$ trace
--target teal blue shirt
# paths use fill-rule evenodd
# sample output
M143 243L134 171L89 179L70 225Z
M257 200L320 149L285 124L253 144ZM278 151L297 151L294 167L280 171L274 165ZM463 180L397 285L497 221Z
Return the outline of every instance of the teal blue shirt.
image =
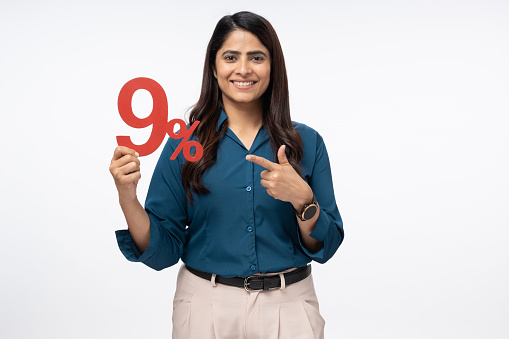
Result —
M277 162L272 152L270 139L263 125L259 130L249 151L229 128L219 142L217 160L202 176L203 182L211 193L198 195L193 191L194 202L192 207L187 200L181 180L181 172L185 159L181 151L176 160L169 160L180 141L169 138L155 167L144 207L150 219L150 245L141 255L127 230L116 230L117 241L121 251L128 260L143 263L157 271L176 264L181 258L184 263L193 268L227 277L245 277L257 273L270 273L305 265L312 260L323 264L334 255L343 240L343 224L335 199L329 158L324 142L319 133L304 124L292 121L303 142L303 158L300 164L303 178L310 186L317 200L320 210L316 225L310 236L324 244L315 254L306 249L301 241L295 212L291 203L272 198L261 184L260 173L266 168L245 159L247 154L253 154ZM228 116L223 109L216 130L221 129ZM196 140L194 134L190 140Z

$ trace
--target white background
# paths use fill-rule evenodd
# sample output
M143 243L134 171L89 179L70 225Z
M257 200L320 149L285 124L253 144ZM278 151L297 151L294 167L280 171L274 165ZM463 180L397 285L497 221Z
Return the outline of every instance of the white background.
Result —
M141 144L151 132L129 128L120 118L116 107L119 90L126 81L139 76L152 78L161 84L168 95L170 118L185 118L185 110L198 100L206 47L217 21L225 15L248 9L267 18L275 26L285 54L290 87L292 119L314 127L324 138L331 161L337 203L344 222L346 239L334 257L324 265L314 263L314 279L322 313L326 321L326 338L509 338L508 162L509 130L509 2L504 0L338 1L206 1L185 3L165 1L1 1L0 6L0 143L1 147L0 186L0 338L169 338L171 334L171 309L178 265L159 272L126 260L117 247L114 230L126 228L108 166L116 144L115 135L131 135ZM139 198L143 201L159 151L143 159ZM139 91L134 98L135 111L142 117L151 110L150 94Z

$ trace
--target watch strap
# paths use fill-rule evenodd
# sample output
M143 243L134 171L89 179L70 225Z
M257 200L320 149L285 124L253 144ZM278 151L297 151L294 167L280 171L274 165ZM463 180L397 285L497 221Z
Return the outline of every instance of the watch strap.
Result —
M304 218L304 215L307 209L313 206L317 209L318 209L318 204L315 195L313 194L312 202L304 205L299 214L299 212L298 212L294 209L298 218L303 221L305 221L311 219L314 215L309 218Z

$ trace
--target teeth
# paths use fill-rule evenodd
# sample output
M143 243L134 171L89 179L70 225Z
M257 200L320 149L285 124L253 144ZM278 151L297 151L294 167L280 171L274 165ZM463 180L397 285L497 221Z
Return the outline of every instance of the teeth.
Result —
M235 82L234 80L234 84L238 86L249 86L255 83L253 82Z

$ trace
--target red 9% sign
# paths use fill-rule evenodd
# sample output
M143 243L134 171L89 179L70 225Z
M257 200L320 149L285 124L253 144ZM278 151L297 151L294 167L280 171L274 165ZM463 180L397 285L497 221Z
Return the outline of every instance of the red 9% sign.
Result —
M163 141L166 134L175 139L183 139L178 146L169 160L175 160L180 151L182 151L186 160L193 162L198 161L203 156L203 147L196 141L187 141L200 122L196 120L187 131L185 122L181 119L173 119L168 122L168 104L166 95L162 87L155 81L151 79L140 77L128 81L122 88L119 94L118 101L118 109L121 117L126 124L134 128L144 128L152 125L152 131L149 138L145 144L139 145L134 145L129 136L116 136L118 146L125 146L134 150L141 156L149 155L155 151ZM132 99L135 92L140 89L145 89L151 94L153 102L153 108L151 113L147 117L139 119L133 112L132 107ZM175 125L179 125L179 132L175 134L174 129ZM191 147L195 146L195 154L191 156Z

